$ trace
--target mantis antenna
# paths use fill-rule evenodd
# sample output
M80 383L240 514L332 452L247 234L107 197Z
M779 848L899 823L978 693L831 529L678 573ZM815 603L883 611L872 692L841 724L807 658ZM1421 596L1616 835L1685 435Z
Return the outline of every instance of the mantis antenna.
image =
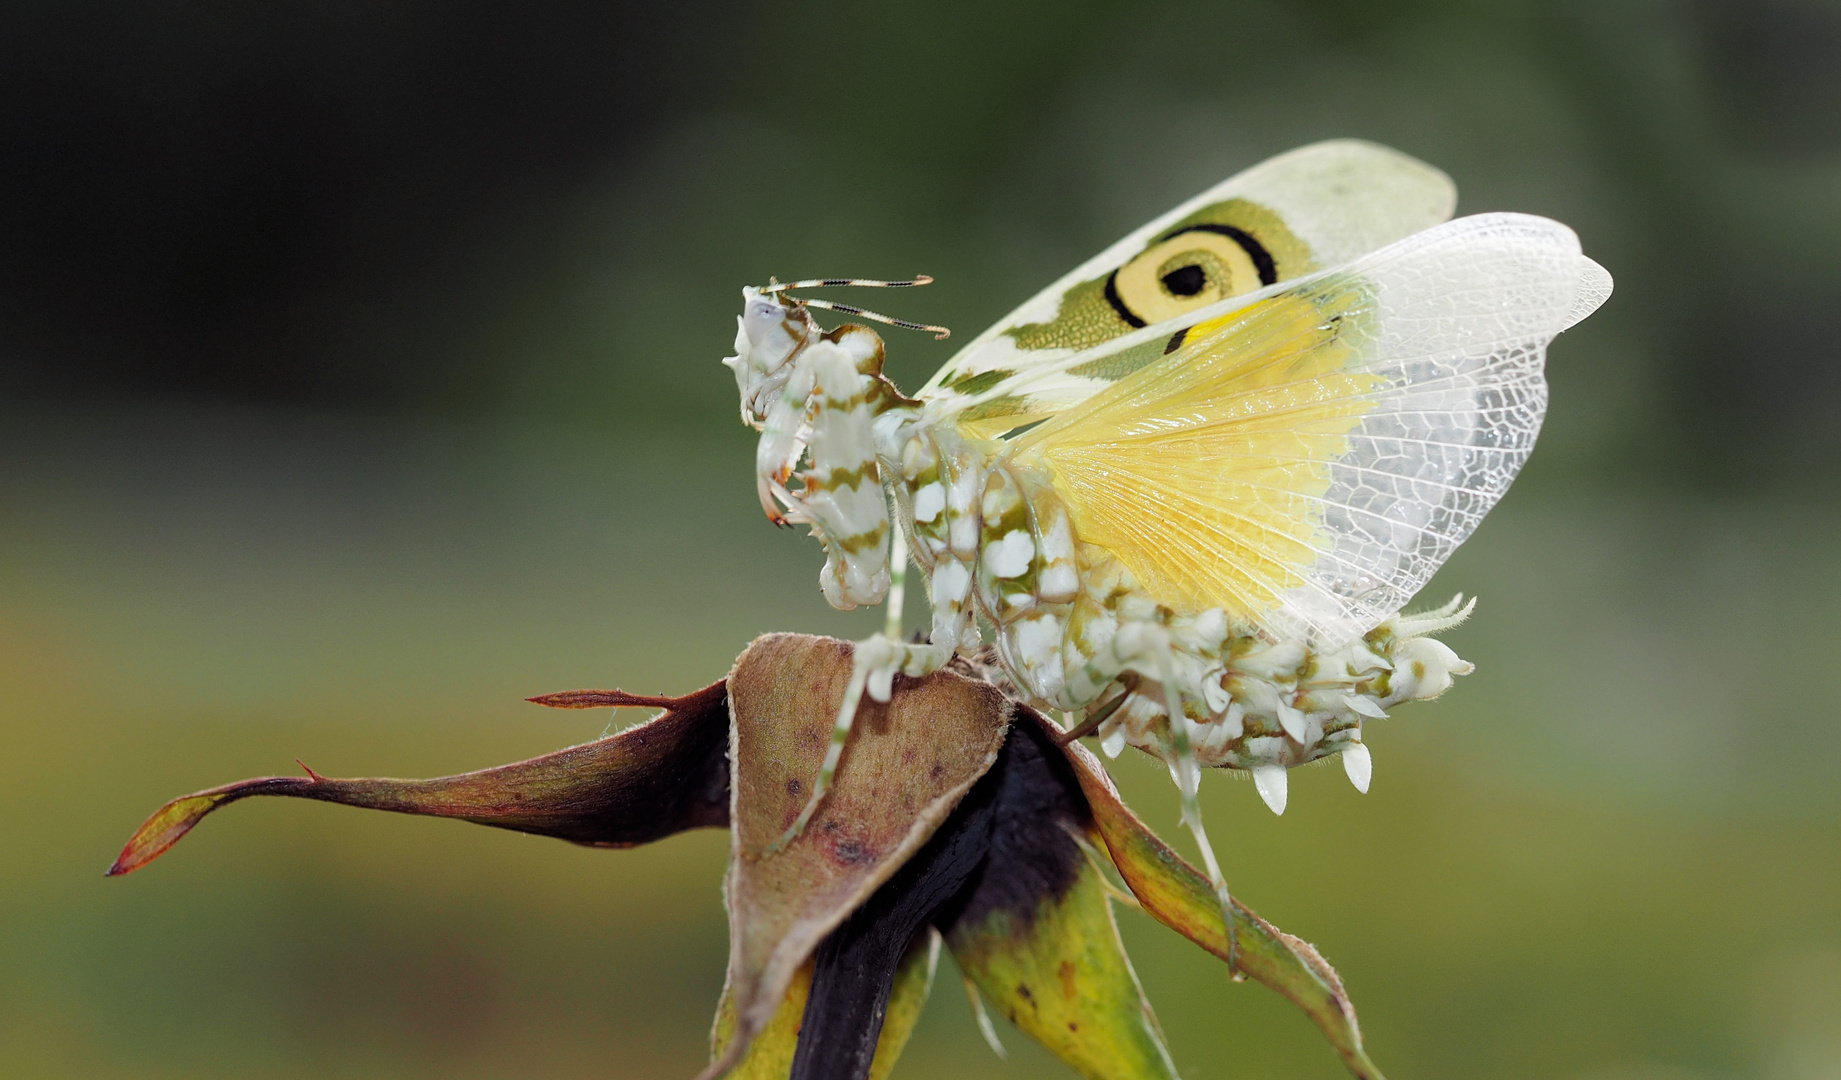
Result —
M881 287L894 288L923 286L932 283L934 279L929 275L921 274L910 280L895 280L843 278L809 279L788 283L771 282L769 286L759 291L763 293L776 293L791 289L801 289L819 287Z
M845 286L891 288L917 287L932 283L932 276L922 274L910 280L892 280L845 278L810 279L788 283L771 282L761 292L768 295L785 294L787 290L820 287L838 287ZM806 306L860 317L903 328L933 333L937 341L950 337L950 330L943 326L924 324L894 318L853 306L821 300L783 296L787 300Z

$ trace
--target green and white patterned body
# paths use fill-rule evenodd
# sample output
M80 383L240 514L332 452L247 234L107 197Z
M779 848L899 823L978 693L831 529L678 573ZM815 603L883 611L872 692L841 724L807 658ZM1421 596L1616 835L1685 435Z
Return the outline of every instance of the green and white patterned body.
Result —
M893 527L921 572L933 613L929 646L868 642L866 649L890 655L866 675L868 693L883 700L896 670L920 675L982 645L979 616L992 628L995 653L1016 692L1040 707L1067 712L1109 710L1096 732L1110 755L1135 745L1181 769L1184 763L1251 770L1268 805L1283 811L1286 769L1340 751L1356 786L1366 789L1370 758L1360 742L1362 721L1403 700L1435 696L1470 667L1426 635L1453 624L1469 612L1449 608L1422 620L1394 620L1326 654L1297 641L1271 642L1218 607L1187 615L1159 603L1104 549L1079 541L1065 504L1042 471L1009 459L1005 443L926 423L919 403L903 398L881 374L882 342L861 325L823 332L797 304L781 304L749 288L731 367L753 382L743 392L746 419L762 430L757 461L762 502L776 522L808 524L828 555L819 579L826 597L842 610L885 601L895 569L888 564ZM1184 724L1171 726L1166 701L1180 694Z

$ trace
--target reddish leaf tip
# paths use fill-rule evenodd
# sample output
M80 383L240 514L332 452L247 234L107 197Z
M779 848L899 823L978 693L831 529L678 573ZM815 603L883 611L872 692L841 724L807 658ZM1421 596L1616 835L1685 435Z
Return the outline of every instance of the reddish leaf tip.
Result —
M618 689L606 690L577 690L552 693L526 698L529 702L552 708L577 709L612 707L628 707L675 708L683 704L684 698L656 695L642 695L629 693Z
M201 820L218 807L253 794L285 794L311 789L316 781L290 777L262 777L198 792L172 800L154 812L133 834L105 876L115 877L137 870L170 849Z
M121 876L142 867L164 853L221 801L217 797L193 795L174 800L156 811L132 836L104 876L109 877Z
M572 709L637 707L660 708L676 712L706 708L723 699L727 692L727 681L723 680L703 688L681 696L634 694L618 689L573 690L534 696L525 700L545 707Z

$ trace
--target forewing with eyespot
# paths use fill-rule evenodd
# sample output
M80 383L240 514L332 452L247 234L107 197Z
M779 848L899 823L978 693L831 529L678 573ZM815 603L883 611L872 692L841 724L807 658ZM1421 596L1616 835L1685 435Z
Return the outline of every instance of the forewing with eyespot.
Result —
M941 413L952 415L973 434L990 435L1041 419L1090 395L1118 378L1112 369L1060 370L1038 377L1031 374L1125 335L1349 260L1447 219L1455 203L1455 191L1444 173L1390 149L1361 141L1341 140L1305 147L1269 160L1226 180L1137 230L1053 284L986 331L948 362L919 393ZM1020 375L1031 375L1027 391L992 395Z

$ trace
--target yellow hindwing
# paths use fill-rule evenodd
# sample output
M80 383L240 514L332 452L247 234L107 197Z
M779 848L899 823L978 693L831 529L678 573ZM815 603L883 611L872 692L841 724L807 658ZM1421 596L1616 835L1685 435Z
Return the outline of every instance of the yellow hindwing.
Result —
M1124 564L1153 598L1183 613L1218 607L1257 624L1305 580L1303 573L1335 541L1322 530L1322 497L1332 482L1332 465L1350 451L1348 439L1387 382L1365 370L1364 354L1378 316L1370 293L1360 282L1340 275L1192 327L1176 350L1013 441L1018 462L1045 468L1068 507L1081 540L1105 548Z

